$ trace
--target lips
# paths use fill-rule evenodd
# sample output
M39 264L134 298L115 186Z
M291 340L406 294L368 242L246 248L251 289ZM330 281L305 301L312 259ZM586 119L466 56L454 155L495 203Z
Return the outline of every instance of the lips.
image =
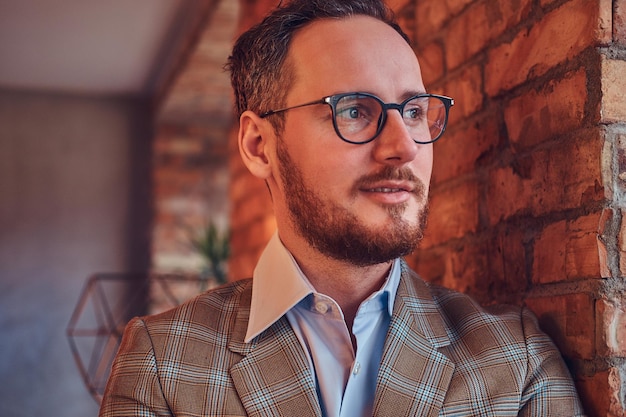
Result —
M362 192L390 196L395 195L399 197L406 194L412 194L420 198L424 195L424 187L419 179L407 168L399 168L387 167L380 172L364 176L357 180L355 185L354 192Z
M400 188L390 188L382 187L380 188L374 188L364 191L372 192L391 193L399 192L403 191L407 191L407 190Z
M365 184L361 184L360 190L364 192L379 193L411 193L415 194L420 188L416 183L404 181L403 182L393 181L376 181L375 183Z

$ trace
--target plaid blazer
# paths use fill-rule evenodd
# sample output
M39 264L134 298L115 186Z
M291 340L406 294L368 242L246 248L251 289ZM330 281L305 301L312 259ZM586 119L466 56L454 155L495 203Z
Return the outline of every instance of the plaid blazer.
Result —
M583 416L572 381L559 353L547 336L540 331L533 315L526 310L514 307L482 308L465 295L427 284L408 268L404 266L379 372L374 409L374 416ZM276 416L305 417L322 415L316 391L316 383L306 355L285 316L249 343L244 342L250 310L251 280L236 282L204 294L173 310L154 316L133 319L127 326L101 405L100 416Z

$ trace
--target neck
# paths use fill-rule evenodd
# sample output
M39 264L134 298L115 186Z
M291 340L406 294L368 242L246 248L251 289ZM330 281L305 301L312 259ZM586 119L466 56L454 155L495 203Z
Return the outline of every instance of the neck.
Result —
M361 303L373 293L381 288L390 271L391 261L384 263L367 266L357 266L346 261L342 261L331 258L306 245L291 245L287 242L283 241L286 247L292 254L303 272L317 291L334 299L342 309L348 329L351 329L357 311Z

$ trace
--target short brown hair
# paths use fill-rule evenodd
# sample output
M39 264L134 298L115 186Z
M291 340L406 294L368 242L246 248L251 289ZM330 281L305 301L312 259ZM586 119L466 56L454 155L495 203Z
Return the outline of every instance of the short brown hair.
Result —
M358 15L371 16L391 26L409 43L409 39L396 22L392 11L380 0L294 0L283 6L280 5L267 16L264 20L241 35L236 42L225 67L231 72L231 83L234 91L236 111L239 117L245 110L251 110L258 114L284 105L286 96L293 82L293 71L285 61L293 35L299 29L317 20L326 19L338 19ZM279 120L274 120L274 127L278 130Z

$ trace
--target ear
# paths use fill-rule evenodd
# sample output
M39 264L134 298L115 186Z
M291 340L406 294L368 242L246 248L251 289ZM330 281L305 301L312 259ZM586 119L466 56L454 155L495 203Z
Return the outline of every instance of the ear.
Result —
M268 123L252 111L245 111L240 118L240 124L238 138L239 151L244 163L252 174L262 179L267 179L272 173L270 161L268 154L269 149L268 144L269 137L273 135L273 130L268 129Z

